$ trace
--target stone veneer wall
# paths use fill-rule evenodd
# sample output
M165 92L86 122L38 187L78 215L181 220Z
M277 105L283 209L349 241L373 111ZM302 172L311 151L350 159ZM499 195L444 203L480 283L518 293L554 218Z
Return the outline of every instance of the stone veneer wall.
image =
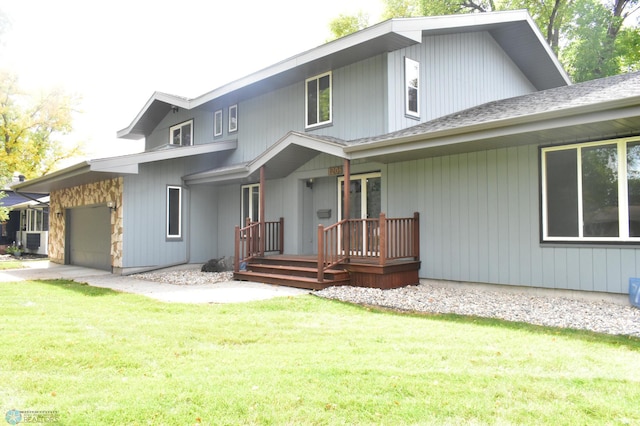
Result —
M116 206L116 212L111 214L111 267L116 268L122 267L123 218L122 200L123 181L121 177L50 192L50 218L49 241L48 247L50 260L56 263L65 264L65 210L70 208L97 205L105 205L109 202L114 202Z

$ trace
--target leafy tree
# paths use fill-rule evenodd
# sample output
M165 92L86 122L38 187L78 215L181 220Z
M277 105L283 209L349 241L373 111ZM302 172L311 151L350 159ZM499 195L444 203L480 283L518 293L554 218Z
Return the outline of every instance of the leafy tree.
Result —
M6 173L18 171L28 178L41 176L53 170L60 161L81 154L80 144L68 148L62 144L61 137L71 132L72 111L78 100L58 89L31 96L19 89L17 76L0 70L0 153L0 169Z
M369 26L369 16L361 11L360 11L355 15L347 15L341 14L336 18L329 22L329 27L333 37L329 40L339 38L358 31Z

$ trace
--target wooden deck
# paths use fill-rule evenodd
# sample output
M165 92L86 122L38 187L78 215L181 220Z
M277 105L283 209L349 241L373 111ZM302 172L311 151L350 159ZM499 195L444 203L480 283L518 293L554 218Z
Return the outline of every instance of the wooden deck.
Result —
M327 227L319 225L317 234L318 250L316 256L283 255L284 239L284 218L277 221L251 222L247 220L245 228L235 228L235 254L234 279L252 281L317 290L333 286L346 285L386 289L395 288L419 283L418 272L420 268L419 213L414 213L413 217L389 218L382 212L378 218L356 219L345 219Z
M329 269L325 270L322 282L317 279L318 261L316 256L288 255L276 255L256 257L247 262L245 270L240 270L234 273L234 279L245 281L254 281L278 285L316 290L320 290L328 287L345 285L386 289L396 288L419 283L418 272L420 266L420 261L399 259L391 261L384 265L380 265L370 259L351 258L350 262L338 264Z

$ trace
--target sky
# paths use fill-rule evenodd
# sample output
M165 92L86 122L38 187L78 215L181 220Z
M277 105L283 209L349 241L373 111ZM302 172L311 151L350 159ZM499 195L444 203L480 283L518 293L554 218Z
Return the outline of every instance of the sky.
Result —
M319 1L297 0L214 0L113 0L109 1L65 0L0 0L0 9L11 23L0 39L0 68L11 70L18 75L20 87L27 90L62 88L67 92L81 96L80 111L74 118L74 132L66 138L71 142L84 141L86 157L78 159L99 158L142 151L142 142L116 138L116 132L128 126L155 91L193 98L280 61L323 44L330 36L328 22L342 14L368 13L371 24L378 21L382 8L382 0L327 0Z

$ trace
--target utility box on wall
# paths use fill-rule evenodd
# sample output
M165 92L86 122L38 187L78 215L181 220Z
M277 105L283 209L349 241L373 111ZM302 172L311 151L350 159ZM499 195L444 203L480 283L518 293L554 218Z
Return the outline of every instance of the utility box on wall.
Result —
M629 300L632 305L636 307L640 308L640 278L629 278Z
M332 209L320 209L318 210L317 211L317 217L320 219L327 219L331 218Z

